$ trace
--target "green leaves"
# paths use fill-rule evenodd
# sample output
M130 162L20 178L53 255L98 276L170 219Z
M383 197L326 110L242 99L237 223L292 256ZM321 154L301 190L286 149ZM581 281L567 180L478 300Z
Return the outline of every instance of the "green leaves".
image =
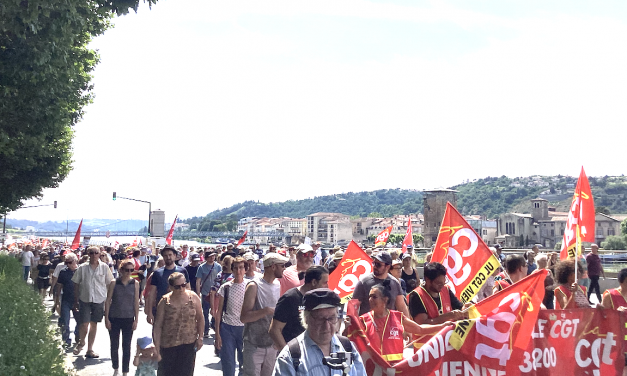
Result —
M11 2L3 2L0 7L0 167L0 214L17 209L24 200L40 196L43 188L55 188L71 171L71 143L73 135L72 127L82 118L84 106L93 101L91 78L91 73L99 60L97 53L86 48L92 38L101 34L111 26L110 20L116 14L125 14L131 9L137 9L140 0L111 0L107 1L81 0L18 0ZM154 4L157 0L148 0L148 4Z

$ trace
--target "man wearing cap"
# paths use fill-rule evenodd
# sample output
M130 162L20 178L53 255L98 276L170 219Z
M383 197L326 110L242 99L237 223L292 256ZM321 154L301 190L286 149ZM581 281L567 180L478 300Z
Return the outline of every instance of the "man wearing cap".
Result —
M370 311L369 294L372 287L378 284L382 284L386 280L390 280L390 285L392 298L388 303L388 309L394 309L403 313L406 317L410 318L408 309L405 303L404 297L400 283L397 279L389 274L390 269L392 265L392 258L388 252L384 251L378 253L374 256L372 264L374 272L362 275L356 284L353 294L353 299L358 299L360 302L359 315L362 315Z
M211 249L204 253L205 261L202 265L199 266L196 275L196 291L201 299L203 314L205 323L204 330L204 337L208 337L210 328L209 313L211 309L211 298L210 300L211 289L218 274L223 270L219 263L215 262L216 254L214 250ZM211 320L215 323L215 319Z
M244 325L244 353L243 376L271 376L277 351L273 346L272 338L268 334L271 322L280 293L280 285L276 279L282 277L288 259L280 254L272 252L266 254L263 259L264 269L264 275L250 281L246 287L241 313L240 320Z
M314 260L313 260L315 265L320 265L322 261L326 258L326 251L321 250L321 242L315 242L311 244L311 247L314 252Z
M496 253L499 260L502 266L505 266L505 261L506 257L503 253L502 255L502 248L500 244L498 243L497 242L494 246L495 250L496 248Z
M330 261L328 265L329 274L330 274L337 268L337 264L341 261L344 256L344 252L340 250L338 250L330 257Z
M264 255L264 251L263 250L260 246L260 243L258 242L256 242L255 247L253 251L256 255L257 255L258 259L262 259Z
M189 289L189 277L185 269L175 264L177 253L173 246L167 245L161 251L161 255L164 261L165 266L156 270L152 275L151 284L148 289L146 300L146 304L144 310L146 314L148 324L154 324L154 316L157 310L157 305L161 299L168 291L170 286L168 280L171 274L178 272L184 274L186 281L186 288Z
M245 262L245 267L246 271L244 277L246 280L250 280L263 275L257 271L257 264L258 260L257 255L251 252L247 252L243 255Z
M355 376L366 376L366 371L359 353L351 342L340 338L336 334L339 317L338 307L341 305L339 296L327 288L319 288L307 292L304 297L304 310L302 316L303 325L306 330L282 349L275 363L273 376L294 376L298 375L307 376L318 376L341 375L343 371L330 369L323 361L324 357L340 352L350 352L350 370L348 375ZM295 363L298 363L298 369L296 369ZM298 362L293 361L297 356ZM346 349L345 345L351 347Z
M222 262L226 256L230 256L234 258L239 254L234 250L234 244L230 243L229 243L225 252L224 251L220 257L220 261Z
M200 255L197 253L192 253L190 256L191 263L183 268L187 270L190 282L190 285L193 291L198 294L197 286L196 281L196 277L200 262Z
M314 265L314 257L315 253L311 246L302 243L297 249L296 260L297 260L296 265L293 265L287 268L283 274L283 277L279 279L281 287L280 293L282 295L290 289L296 287L302 286L305 281L299 280L299 273L304 272L310 267Z
M273 339L276 350L282 349L288 342L305 331L300 319L300 315L304 308L304 294L317 288L328 288L329 271L324 266L314 265L305 272L304 282L303 286L292 288L282 295L277 304L272 322L270 327L269 334Z

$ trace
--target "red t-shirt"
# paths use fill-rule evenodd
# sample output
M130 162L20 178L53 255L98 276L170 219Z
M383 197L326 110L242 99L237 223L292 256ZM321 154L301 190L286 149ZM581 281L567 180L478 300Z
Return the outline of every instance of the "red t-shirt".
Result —
M304 279L299 281L298 276L298 272L295 264L289 267L284 270L283 277L278 279L280 284L280 294L283 295L288 290L294 287L298 287L304 285Z

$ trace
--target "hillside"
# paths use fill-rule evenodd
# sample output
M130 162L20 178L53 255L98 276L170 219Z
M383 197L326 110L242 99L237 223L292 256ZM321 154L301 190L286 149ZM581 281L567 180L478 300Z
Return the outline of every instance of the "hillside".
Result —
M557 175L559 176L537 176L510 178L503 176L498 178L490 177L451 187L459 191L458 196L458 207L462 213L485 215L490 218L506 212L531 213L531 207L530 200L537 197L543 198L549 201L551 206L555 206L557 211L567 211L570 205L577 180L575 177ZM623 176L615 177L603 176L605 177L588 177L595 202L595 207L608 213L627 213L627 178Z
M231 229L236 226L236 219L246 217L288 217L301 218L316 212L338 212L353 216L387 216L422 212L422 192L411 190L390 189L367 192L347 193L274 203L262 203L251 201L239 203L227 208L214 211L203 217L194 217L182 221L194 228L210 230L216 225L223 225ZM524 213L531 213L530 200L537 197L545 198L560 211L566 211L570 204L576 183L577 177L559 176L501 177L489 177L453 186L452 189L458 190L458 208L464 214L478 214L493 218L503 213L514 211ZM627 213L627 178L623 176L605 177L589 177L590 183L597 208L607 213Z

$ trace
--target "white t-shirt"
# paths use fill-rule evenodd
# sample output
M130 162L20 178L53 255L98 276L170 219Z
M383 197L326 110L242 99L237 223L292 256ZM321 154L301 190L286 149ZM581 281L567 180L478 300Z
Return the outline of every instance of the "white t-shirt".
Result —
M54 278L58 278L61 271L65 270L68 267L64 264L66 263L60 262L55 268L54 273L53 271L53 276Z
M34 257L33 253L31 251L27 251L22 253L21 258L22 266L31 266L32 260L33 262Z

